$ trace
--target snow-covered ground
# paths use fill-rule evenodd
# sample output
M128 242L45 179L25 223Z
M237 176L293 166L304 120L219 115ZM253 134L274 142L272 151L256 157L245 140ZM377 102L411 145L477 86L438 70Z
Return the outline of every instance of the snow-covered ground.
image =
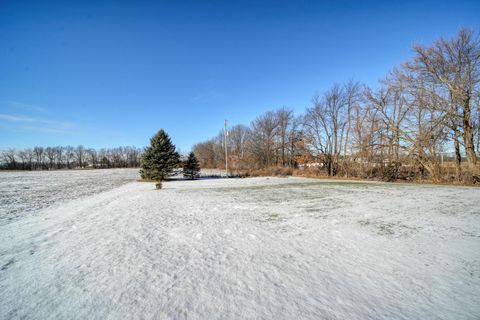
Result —
M17 219L23 218L25 215L37 213L40 209L51 206L54 204L94 194L115 188L129 182L139 179L139 169L106 169L104 170L72 170L50 171L22 171L4 172L0 171L0 225L5 224Z
M166 182L162 190L155 190L152 183L130 183L108 191L60 203L0 226L0 319L248 319L480 319L480 189L463 187L423 186L314 180L301 178L250 178Z

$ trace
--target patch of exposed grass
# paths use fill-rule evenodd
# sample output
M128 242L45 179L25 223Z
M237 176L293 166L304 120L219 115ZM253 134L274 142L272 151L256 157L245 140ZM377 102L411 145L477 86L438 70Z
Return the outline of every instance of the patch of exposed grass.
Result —
M316 181L314 182L294 182L285 184L281 184L283 185L296 187L313 186L320 186L324 185L333 186L361 186L374 185L374 183L363 182L349 181Z
M293 187L303 187L326 186L360 186L364 187L369 186L378 186L379 184L367 182L343 181L314 181L310 182L296 182L276 184L269 185L247 186L220 187L216 187L211 189L212 190L224 191L225 190L240 190L244 189L255 190L281 189L285 189Z
M278 220L279 216L279 214L275 213L271 214L269 214L268 218L265 220Z
M402 235L404 236L416 232L418 232L418 228L411 226L406 225L400 222L396 222L374 221L366 219L364 220L359 220L358 223L362 226L371 227L375 230L378 235L384 235L389 236L394 235L398 235L398 236Z

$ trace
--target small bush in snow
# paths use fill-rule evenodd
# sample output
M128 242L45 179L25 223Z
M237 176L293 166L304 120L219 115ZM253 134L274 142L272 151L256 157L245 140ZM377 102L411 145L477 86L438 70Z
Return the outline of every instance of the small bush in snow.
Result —
M200 167L198 162L193 152L191 152L188 157L188 158L185 162L184 166L183 171L184 178L190 179L194 179L198 177L200 172Z

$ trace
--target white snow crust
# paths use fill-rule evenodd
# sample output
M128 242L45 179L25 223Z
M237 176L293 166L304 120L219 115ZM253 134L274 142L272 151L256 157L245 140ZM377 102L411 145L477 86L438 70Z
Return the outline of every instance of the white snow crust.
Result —
M247 178L165 182L162 190L155 190L153 183L134 182L106 191L60 202L0 226L0 319L382 319L480 319L480 188L345 182L294 178Z
M0 172L0 225L5 224L31 214L37 213L40 209L48 207L58 203L83 197L115 188L122 185L139 179L138 169L98 169L96 170L68 170L46 171L22 171Z

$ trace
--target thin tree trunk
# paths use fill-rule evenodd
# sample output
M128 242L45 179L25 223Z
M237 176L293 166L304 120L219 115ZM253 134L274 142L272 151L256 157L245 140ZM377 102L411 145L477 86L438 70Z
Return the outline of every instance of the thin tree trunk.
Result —
M455 162L456 176L457 180L460 180L461 176L461 157L460 148L459 137L459 133L457 129L455 129L454 134L454 142L455 158Z
M470 98L466 98L464 102L463 115L464 137L465 148L467 159L471 173L476 173L476 165L477 159L474 146L473 131L471 120Z

